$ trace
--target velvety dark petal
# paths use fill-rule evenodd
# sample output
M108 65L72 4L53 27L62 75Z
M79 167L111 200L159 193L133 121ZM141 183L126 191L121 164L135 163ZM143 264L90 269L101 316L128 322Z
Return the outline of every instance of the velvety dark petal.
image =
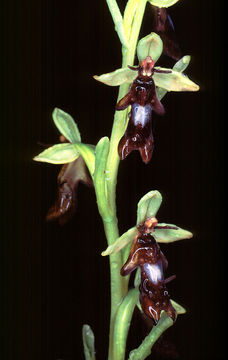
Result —
M164 8L154 7L154 24L153 29L161 38L163 42L163 53L177 61L178 60L182 57L181 51L177 40L173 24L171 19L167 12L166 8Z
M62 225L69 221L75 212L76 208L77 198L77 188L80 181L89 186L92 186L92 181L89 176L86 166L82 157L80 155L75 161L68 164L63 165L60 172L58 176L58 192L57 199L55 203L49 210L46 217L47 220L50 221L58 219L60 224Z
M115 109L118 110L123 110L125 109L133 103L132 96L133 98L133 94L131 90L116 104L116 105Z

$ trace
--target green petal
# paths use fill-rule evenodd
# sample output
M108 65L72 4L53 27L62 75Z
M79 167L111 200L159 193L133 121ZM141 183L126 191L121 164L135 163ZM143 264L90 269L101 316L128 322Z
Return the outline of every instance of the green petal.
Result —
M149 3L154 6L160 7L167 8L173 5L179 1L180 0L149 0Z
M93 332L89 325L84 324L82 328L82 334L84 350L85 359L88 360L95 360L95 354L94 341L95 341Z
M151 191L146 194L146 195L142 197L138 204L137 215L137 225L144 222L147 218L151 217L155 217L158 210L160 206L162 201L162 197L160 193L159 192L155 190L156 191Z
M186 311L181 305L177 303L173 300L172 299L170 300L173 306L176 311L177 315L184 314L186 313Z
M186 55L181 58L181 59L177 61L173 67L173 70L180 72L186 71L185 70L188 66L190 62L191 58L191 56L187 55Z
M132 70L128 68L121 68L119 69L118 69L113 72L104 74L99 76L95 75L93 76L95 80L99 81L107 85L112 86L118 86L125 83L132 83L137 76L138 75L137 71Z
M133 227L126 232L120 237L111 245L104 251L100 254L103 256L105 256L110 255L119 251L129 244L131 242L134 240L135 236L137 236L138 232L137 228L135 227Z
M158 60L162 53L163 48L163 44L161 39L160 36L153 32L152 33L143 38L138 42L137 49L137 53L138 59L140 63L148 56L152 56L151 57L155 62Z
M193 234L190 232L183 229L179 227L176 227L176 225L169 224L163 223L159 223L158 226L164 226L168 225L169 226L175 227L178 229L155 229L152 234L156 241L162 243L168 243L173 242L184 239L188 239L192 238Z
M81 142L81 137L77 126L72 117L67 113L60 109L56 108L55 108L52 114L53 119L56 126L60 132L66 139L72 143L77 142Z
M180 72L182 72L186 69L190 62L191 58L189 55L187 55L183 57L173 66L173 70ZM163 98L167 92L167 90L163 88L159 87L157 89L157 95L160 101Z
M87 166L91 176L93 177L94 173L95 165L95 153L94 149L95 147L93 145L81 143L79 142L80 143L76 143L72 144L75 148L80 154L83 158Z
M61 144L58 144L51 147L45 150L33 159L33 160L37 161L50 163L55 164L62 164L69 163L75 160L79 157L79 153L73 144L65 143Z
M153 78L155 82L156 86L166 89L168 91L197 91L199 90L199 86L189 79L188 77L181 73L177 71L170 69L158 67L155 68L158 69L167 71L171 71L173 72L167 74L163 73L154 73Z

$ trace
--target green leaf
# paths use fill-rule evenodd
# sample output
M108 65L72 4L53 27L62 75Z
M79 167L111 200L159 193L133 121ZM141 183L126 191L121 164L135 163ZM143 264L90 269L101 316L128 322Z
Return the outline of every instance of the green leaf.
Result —
M108 221L109 220L111 215L107 198L106 180L107 181L108 181L108 177L106 173L106 167L107 159L109 151L109 139L108 137L104 137L102 138L101 138L97 145L95 150L96 156L95 161L94 184L97 197L98 208L101 215L104 221Z
M162 197L160 193L159 192L155 190L156 191L151 191L142 197L138 204L137 215L137 225L144 222L147 218L151 217L155 217L158 210L160 206L162 201Z
M75 148L80 154L83 158L87 166L92 177L93 178L95 167L95 155L94 146L92 145L82 143L78 142L80 143L75 143L71 145L75 147Z
M58 144L48 148L41 153L32 160L49 163L56 164L62 164L69 163L75 160L79 157L79 153L73 144L65 143L61 144Z
M162 7L160 8L164 7L162 8L167 8L173 5L179 1L180 0L149 0L149 3L153 6Z
M163 332L173 325L173 320L163 311L162 311L160 319L156 326L153 327L148 336L147 335L141 344L138 348L131 351L129 355L129 360L143 360L147 358L150 354L151 353L151 349L154 344L162 334Z
M104 74L99 76L95 75L93 76L95 80L99 81L107 85L112 86L117 86L127 83L131 84L137 76L138 74L137 72L128 68L122 68L118 69L113 72Z
M173 66L173 70L180 72L182 72L186 69L189 64L191 57L187 55L183 57ZM157 95L160 101L163 98L167 92L167 90L163 88L159 87L157 89Z
M155 229L152 234L156 241L162 243L168 243L173 242L184 239L188 239L192 238L193 234L190 232L183 229L179 227L176 227L176 225L168 224L164 223L160 223L156 225L159 226L164 226L168 225L169 226L175 227L178 229Z
M113 358L119 360L125 360L125 352L128 333L134 309L136 305L139 295L138 289L130 289L127 294L119 306L116 314L115 321L113 338L113 342L115 345L113 348Z
M56 126L60 132L66 139L72 143L77 142L81 142L81 137L77 126L72 117L67 113L60 109L56 108L55 108L52 114L53 119Z
M170 73L154 73L153 78L155 82L156 86L166 89L168 91L197 91L199 90L199 86L192 81L185 75L177 71L170 69L158 67L155 68L158 69L166 71L173 71Z
M85 359L88 360L95 360L95 353L94 344L95 340L93 332L89 325L84 324L82 328L82 334L84 350Z
M137 49L137 53L138 59L140 63L148 56L152 56L151 57L155 62L158 60L162 53L163 49L163 44L161 39L160 36L153 32L152 33L143 38L138 42Z
M137 228L135 227L133 227L126 232L120 237L104 251L100 254L103 256L105 256L110 255L119 251L125 247L131 242L134 240L135 236L137 236L138 232Z
M186 311L181 305L177 303L173 300L172 299L170 300L173 306L176 311L177 315L185 314L186 312Z

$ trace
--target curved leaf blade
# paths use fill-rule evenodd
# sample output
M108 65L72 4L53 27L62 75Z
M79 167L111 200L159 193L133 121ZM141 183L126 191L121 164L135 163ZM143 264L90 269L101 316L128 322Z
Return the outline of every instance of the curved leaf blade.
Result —
M155 229L152 234L156 241L162 243L168 243L177 241L185 239L189 239L193 237L193 234L190 232L179 227L178 227L175 225L163 223L160 223L156 225L159 226L168 226L175 227L178 229Z
M151 191L149 192L141 198L138 204L137 213L137 225L144 222L147 218L151 217L155 217L160 207L162 201L162 197L160 193L156 189L155 191Z
M50 163L55 164L62 164L69 163L75 160L79 157L79 153L73 144L68 143L64 143L62 144L58 144L48 148L35 157L34 158L33 160L37 161Z
M135 71L128 68L121 68L109 73L107 73L99 76L95 75L93 77L94 79L103 83L110 86L117 86L127 83L131 84L137 76L138 73Z
M58 108L55 108L52 114L53 120L56 126L60 132L66 139L72 143L77 142L81 142L81 138L80 133L78 129L78 127L74 120L69 114Z
M93 332L89 325L85 324L84 324L82 328L82 334L84 350L85 359L88 360L95 360L95 349L94 344L95 340Z
M125 359L126 342L131 321L134 309L137 303L139 296L139 290L135 288L130 290L129 290L127 294L123 300L118 308L116 315L114 328L113 341L115 345L113 349L113 355L114 359L123 360Z

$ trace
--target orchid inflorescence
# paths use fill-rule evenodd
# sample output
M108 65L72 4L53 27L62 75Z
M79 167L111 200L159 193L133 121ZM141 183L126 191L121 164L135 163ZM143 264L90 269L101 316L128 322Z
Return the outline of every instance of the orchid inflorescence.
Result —
M110 255L111 285L111 295L112 299L109 344L109 360L123 360L125 356L126 340L133 311L136 306L153 321L154 326L139 348L131 351L129 359L145 359L150 353L150 349L160 334L173 324L178 314L185 313L184 308L171 299L166 285L174 279L175 275L166 278L164 274L168 266L168 262L158 243L168 243L192 237L192 233L172 224L159 223L156 216L162 201L162 195L157 191L151 191L142 197L138 204L136 225L120 236L118 232L115 199L115 191L117 172L119 161L124 159L134 150L138 150L144 163L149 163L152 157L154 142L152 131L152 112L163 115L165 110L161 102L167 91L197 91L200 87L183 74L190 61L190 56L182 56L176 37L173 24L166 8L179 0L148 0L152 7L154 14L151 33L136 42L147 0L129 0L127 3L123 18L115 0L106 0L114 21L116 30L122 44L123 60L122 68L93 78L107 85L120 87L111 139L107 137L101 138L96 146L83 143L77 125L72 117L62 110L55 108L52 115L54 122L60 133L60 143L52 146L40 153L34 160L62 165L58 178L58 195L57 200L47 213L47 220L58 220L60 224L65 224L73 215L76 210L77 189L80 182L94 187L99 211L103 221L108 243L107 249L102 252L102 256ZM86 360L95 360L94 333L88 325L83 325L83 341ZM156 65L162 53L177 61L171 70ZM129 275L136 269L134 289L128 289ZM138 58L138 64L133 66L135 51Z

